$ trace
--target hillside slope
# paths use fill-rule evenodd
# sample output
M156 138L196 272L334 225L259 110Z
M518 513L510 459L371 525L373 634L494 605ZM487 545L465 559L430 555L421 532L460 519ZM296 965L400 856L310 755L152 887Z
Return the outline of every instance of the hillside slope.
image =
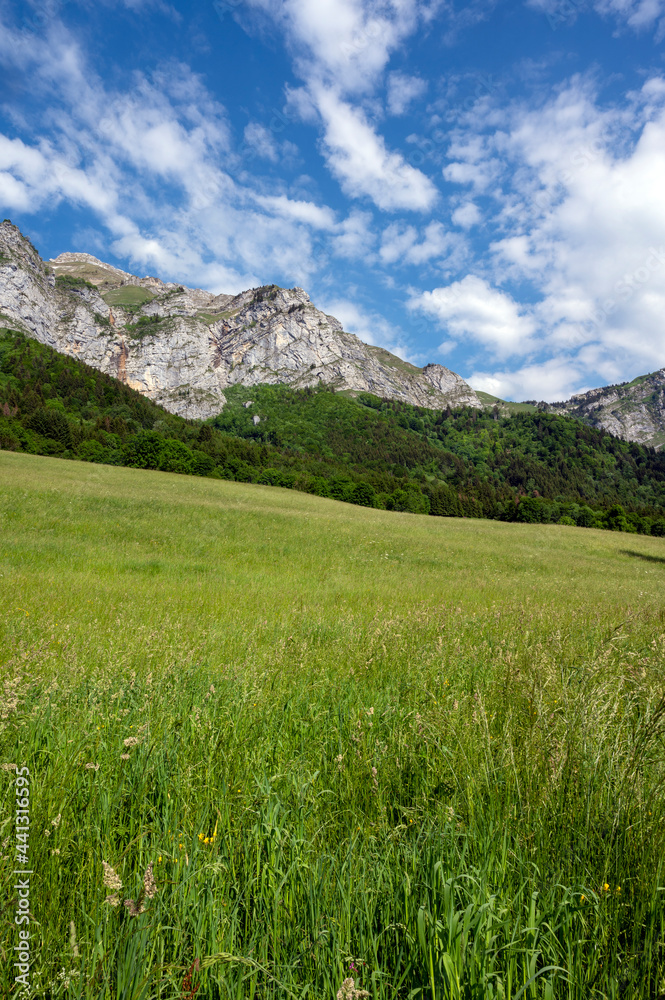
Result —
M235 296L217 295L148 277L140 279L86 254L67 253L46 264L20 231L7 220L0 225L0 319L49 345L119 379L171 412L187 417L206 417L218 413L224 405L226 388L237 384L280 383L302 388L321 384L353 393L367 391L427 407L482 406L474 391L456 374L437 364L418 369L380 348L367 345L343 330L338 320L319 311L302 288L284 289L272 286L249 290Z
M0 447L9 450L286 487L365 506L436 515L566 523L665 534L665 454L623 441L569 419L541 413L526 413L507 418L470 408L438 412L362 393L356 400L324 388L294 390L285 386L230 387L225 410L209 422L189 421L166 411L128 386L21 333L0 330Z

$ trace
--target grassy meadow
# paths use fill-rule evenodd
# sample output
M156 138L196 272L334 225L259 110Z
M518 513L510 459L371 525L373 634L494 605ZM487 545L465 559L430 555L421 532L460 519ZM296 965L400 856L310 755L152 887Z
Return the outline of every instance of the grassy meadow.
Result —
M2 902L0 996L16 997L12 954L17 941L13 764L30 769L31 996L88 1000L193 1000L334 999L346 978L348 1000L367 994L377 1000L588 1000L665 997L665 539L570 527L428 517L356 507L289 490L0 452L0 898Z

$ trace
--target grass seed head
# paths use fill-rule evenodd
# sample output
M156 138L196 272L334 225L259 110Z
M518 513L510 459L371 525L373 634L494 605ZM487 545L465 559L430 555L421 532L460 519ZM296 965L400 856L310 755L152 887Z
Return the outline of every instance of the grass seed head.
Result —
M153 864L151 861L146 870L144 876L144 894L147 899L151 899L157 894L157 886L153 874Z
M356 989L354 979L349 977L343 981L342 987L338 991L336 995L338 1000L364 1000L369 997L368 991Z
M105 887L112 890L118 890L122 888L122 881L112 867L107 862L103 861L102 863L104 870L104 879L103 879Z

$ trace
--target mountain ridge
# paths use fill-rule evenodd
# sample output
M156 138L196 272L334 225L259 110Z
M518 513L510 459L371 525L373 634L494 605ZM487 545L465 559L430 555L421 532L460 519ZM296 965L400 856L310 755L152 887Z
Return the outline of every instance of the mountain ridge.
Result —
M621 438L661 449L665 443L665 368L636 378L629 382L593 389L574 395L567 401L548 404L538 404L541 408L553 413L570 416L594 426L599 427Z
M88 254L66 253L46 263L15 225L6 220L0 226L0 309L5 319L43 343L120 379L172 412L189 418L205 418L220 412L225 402L224 390L233 385L282 384L301 389L321 384L353 394L365 392L434 409L460 406L483 407L475 393L459 375L435 363L420 369L375 346L368 345L344 330L337 319L318 310L302 288L282 289L275 285L246 290L237 295L219 295L150 277L138 278Z
M139 277L83 252L66 252L46 262L16 226L6 219L0 226L0 316L25 333L120 380L173 413L190 418L206 418L219 413L226 403L225 391L235 385L281 384L298 389L322 384L354 396L361 392L432 409L497 407L502 414L541 410L573 418L624 439L659 449L665 446L665 368L628 382L589 390L562 402L509 402L473 389L458 374L436 363L419 368L344 331L338 320L316 308L303 288L284 289L270 284L236 294L218 294L149 276Z

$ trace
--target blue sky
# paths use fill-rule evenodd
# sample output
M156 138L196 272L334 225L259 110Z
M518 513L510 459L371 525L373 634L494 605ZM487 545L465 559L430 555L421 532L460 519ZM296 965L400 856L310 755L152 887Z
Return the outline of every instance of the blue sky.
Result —
M265 283L304 287L318 306L336 315L349 331L421 365L434 360L462 374L475 387L511 399L562 399L581 389L626 380L665 365L665 0L487 0L458 6L445 0L206 0L195 3L160 0L0 0L0 211L26 232L46 259L67 250L87 251L131 271L228 293Z

